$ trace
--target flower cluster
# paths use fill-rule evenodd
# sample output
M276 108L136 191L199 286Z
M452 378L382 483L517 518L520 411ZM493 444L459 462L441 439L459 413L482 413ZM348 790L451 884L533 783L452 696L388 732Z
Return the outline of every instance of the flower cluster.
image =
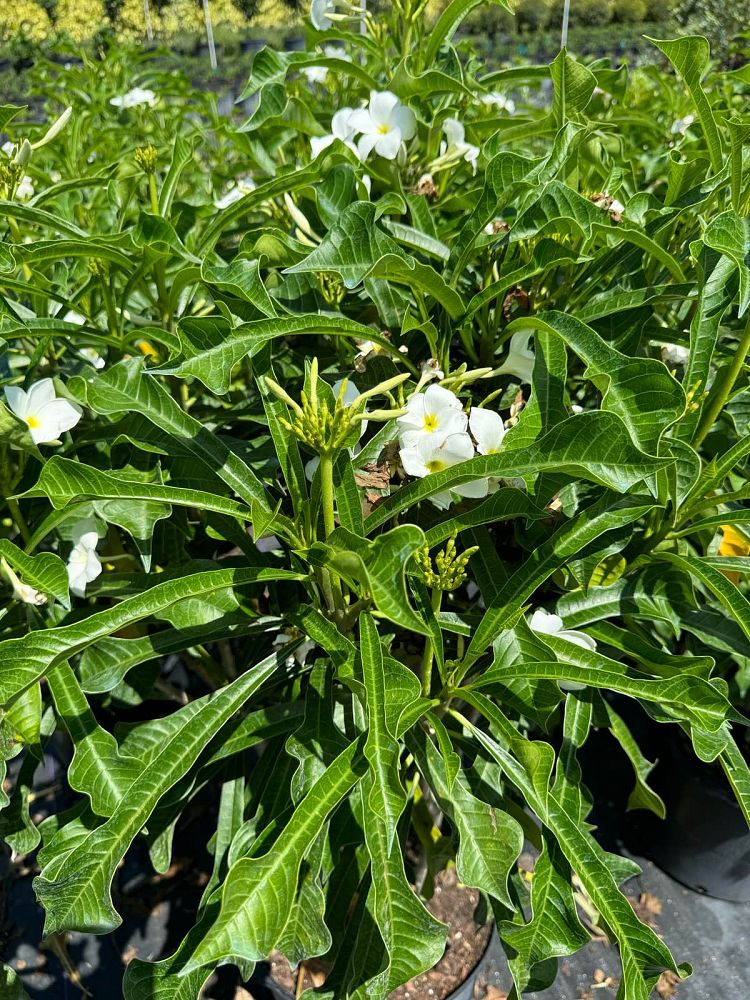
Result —
M405 472L409 475L418 478L442 471L472 458L475 454L488 455L497 452L501 447L505 431L504 422L498 413L484 408L472 407L470 413L466 414L458 397L451 391L437 384L430 384L424 392L416 392L408 399L405 414L398 418L400 459ZM445 510L451 505L453 493L463 497L478 498L486 496L490 489L490 481L486 478L478 478L433 495L430 499L437 506Z

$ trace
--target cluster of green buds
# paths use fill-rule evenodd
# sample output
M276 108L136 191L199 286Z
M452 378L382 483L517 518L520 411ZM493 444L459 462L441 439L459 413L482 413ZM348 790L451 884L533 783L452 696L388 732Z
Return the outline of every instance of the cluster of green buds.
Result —
M153 143L143 147L136 147L134 157L137 164L146 175L152 175L156 172L157 158L157 151Z
M327 304L337 307L341 305L346 295L346 289L342 280L337 274L329 272L318 272L317 277L319 282L322 295Z
M333 455L345 446L354 429L361 425L362 421L387 421L402 415L406 412L405 408L365 411L368 398L388 393L409 378L408 372L395 376L360 394L348 404L345 400L347 381L344 380L332 408L326 399L320 399L317 392L318 374L318 361L316 357L311 363L310 376L310 396L303 391L300 395L301 404L291 398L287 392L271 378L265 377L264 381L269 390L291 407L294 416L292 421L281 418L282 425L321 456Z
M90 273L95 277L102 279L107 279L109 272L109 265L105 260L98 258L90 258L87 266Z
M478 550L478 546L471 547L458 554L456 546L456 533L448 539L444 548L437 553L433 560L430 555L429 548L427 544L415 552L413 558L419 573L426 586L432 590L445 591L453 591L463 585L467 579L466 567L471 556Z

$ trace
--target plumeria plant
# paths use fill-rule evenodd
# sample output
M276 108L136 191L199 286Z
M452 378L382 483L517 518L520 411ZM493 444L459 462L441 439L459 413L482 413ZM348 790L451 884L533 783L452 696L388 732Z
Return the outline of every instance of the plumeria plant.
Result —
M15 856L32 855L46 932L109 933L121 923L120 863L144 844L155 872L166 873L190 803L208 796L213 820L204 837L213 859L194 926L173 954L128 963L123 988L126 1000L196 999L218 964L234 963L244 978L275 949L296 966L315 958L325 977L305 998L384 998L441 959L448 929L426 908L438 873L447 865L482 898L476 921L494 921L519 997L550 985L560 960L589 940L578 902L620 949L619 1000L647 1000L662 972L690 973L632 909L620 887L638 867L598 845L578 754L595 728L633 764L632 807L665 812L621 707L626 702L721 766L748 816L750 773L738 743L750 647L748 474L750 246L745 73L712 71L705 38L654 41L666 59L660 72L580 63L563 50L550 66L516 66L488 74L454 34L473 3L454 0L429 24L421 1L399 0L385 16L314 0L307 52L260 51L241 100L250 117L221 120L213 102L124 49L78 67L39 70L49 124L33 125L20 108L0 107L2 219L0 223L0 475L2 488L0 666L3 784L0 832ZM70 748L63 808L32 820L33 776L51 741ZM525 840L537 858L532 876L518 868ZM188 679L177 687L165 667L177 655Z

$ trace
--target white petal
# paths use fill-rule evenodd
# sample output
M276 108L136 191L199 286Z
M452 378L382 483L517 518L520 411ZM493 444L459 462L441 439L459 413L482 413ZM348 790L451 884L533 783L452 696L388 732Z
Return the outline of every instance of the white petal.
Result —
M370 96L369 109L370 116L377 127L380 125L392 124L391 116L393 111L399 104L397 96L389 91L376 92L371 90Z
M474 456L474 446L468 434L463 433L454 433L448 436L440 447L439 452L449 466L455 465L470 459Z
M451 490L460 496L468 498L481 498L487 496L489 492L489 480L485 477L452 487Z
M321 152L332 144L336 137L333 134L320 137L310 136L311 154L314 160ZM217 203L217 207L227 207L218 203Z
M449 146L456 146L464 143L465 137L465 130L463 125L458 119L452 118L447 118L443 123L442 129L447 139Z
M391 123L401 131L402 139L407 140L411 139L416 133L416 118L413 111L405 105L399 104L393 110L390 117Z
M414 444L400 450L400 457L401 463L407 475L417 478L422 478L429 474L429 470L426 465L424 457L421 450L416 442Z
M352 380L347 380L346 388L343 397L343 402L345 406L350 406L360 394L358 389ZM332 385L332 392L337 399L344 381L342 378Z
M81 545L87 548L91 548L95 547L98 541L98 533L95 520L92 518L86 518L79 521L73 526L72 533L73 546L77 546Z
M558 633L558 637L568 641L580 647L594 651L597 649L597 645L596 640L584 633L576 630L567 630L563 629Z
M435 412L446 409L462 410L462 404L456 395L450 390L436 384L430 384L424 394L426 409L430 412Z
M402 137L399 127L394 127L387 133L377 136L374 148L379 155L386 159L392 160L397 157L401 145Z
M367 134L373 133L377 134L377 129L369 112L366 108L360 108L350 111L347 120L347 124L352 131Z
M554 635L560 632L563 627L562 619L557 615L549 613L545 609L539 608L534 611L528 622L530 628L534 631L541 634Z
M377 133L372 134L363 134L358 141L357 150L357 154L360 160L364 161L375 146L378 139Z
M331 130L333 135L345 141L351 138L355 130L351 122L355 110L349 107L344 107L335 112L331 121Z
M37 410L37 416L42 426L54 431L54 435L49 440L57 439L63 433L73 428L81 420L82 412L80 408L64 399L60 398L46 403Z
M8 407L19 418L24 419L28 406L28 395L24 390L17 386L7 386L5 389L5 394Z
M55 390L52 378L44 378L34 383L28 390L28 401L30 410L35 411L45 403L55 399Z
M496 412L482 408L472 407L469 419L469 427L477 445L477 451L482 455L493 454L499 450L505 433L503 418Z

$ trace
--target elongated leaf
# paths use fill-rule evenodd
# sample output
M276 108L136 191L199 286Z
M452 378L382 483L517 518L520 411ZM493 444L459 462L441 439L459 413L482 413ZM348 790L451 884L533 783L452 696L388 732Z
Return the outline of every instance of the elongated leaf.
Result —
M261 960L268 955L283 933L295 894L300 865L326 818L363 774L366 766L362 752L362 739L349 745L325 771L302 801L269 853L257 858L243 858L232 866L223 887L220 914L195 950L186 968L187 972L229 956L239 956L249 961Z
M6 704L46 673L55 664L81 651L94 642L146 617L169 608L183 600L211 594L229 587L274 580L302 580L302 576L289 571L252 568L237 568L194 574L157 584L144 594L126 599L114 607L98 612L83 620L69 625L33 632L26 636L0 642L0 655L5 668L0 677L0 704Z
M57 863L47 865L34 883L36 892L46 911L46 933L67 929L95 933L107 933L121 923L110 897L112 879L125 852L148 819L160 799L193 765L201 752L216 733L247 700L285 661L284 653L275 653L208 699L190 719L161 749L158 767L146 769L120 800L110 818L90 833Z
M56 598L67 610L70 606L68 581L66 568L60 557L52 553L42 553L35 556L29 555L9 540L4 538L0 542L0 557L5 559L8 563L20 576L23 582L33 587L41 593Z

